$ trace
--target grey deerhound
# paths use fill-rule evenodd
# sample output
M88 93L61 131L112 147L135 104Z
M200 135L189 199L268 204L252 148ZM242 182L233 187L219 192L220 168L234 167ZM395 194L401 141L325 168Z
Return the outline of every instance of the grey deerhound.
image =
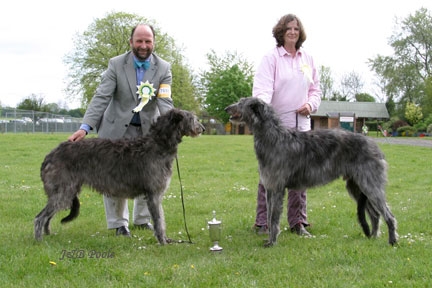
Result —
M264 246L269 247L276 243L280 230L279 226L280 216L283 210L283 201L286 188L295 189L303 189L326 184L342 176L346 183L346 187L350 195L357 203L357 216L366 237L379 236L379 217L382 216L387 224L389 235L389 242L392 246L397 242L396 221L386 202L385 187L387 180L387 165L383 154L375 143L363 135L337 129L324 129L305 132L300 132L295 129L287 129L282 126L278 117L273 108L258 98L242 98L236 103L225 108L226 112L230 114L230 122L235 123L246 123L254 135L254 147L259 166L260 175L267 192L269 239ZM365 211L368 213L372 227L372 234L366 220Z
M60 223L66 223L78 217L80 205L78 197L83 185L87 185L98 192L111 197L134 198L140 195L146 195L149 209L155 228L155 236L160 244L165 244L170 242L166 235L164 214L162 206L163 195L170 182L172 171L172 164L183 136L196 137L204 131L204 127L192 113L177 109L172 109L163 115L159 116L156 122L152 124L147 136L137 138L133 140L111 140L99 138L90 138L75 142L63 142L46 156L41 167L41 176L48 199L48 203L34 219L34 231L36 240L42 240L42 228L46 234L50 234L50 222L53 216L60 210L71 209L69 215L62 219Z

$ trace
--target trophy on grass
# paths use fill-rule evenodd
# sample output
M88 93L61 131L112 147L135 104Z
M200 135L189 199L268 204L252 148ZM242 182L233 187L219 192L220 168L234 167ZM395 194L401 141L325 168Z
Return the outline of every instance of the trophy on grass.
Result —
M220 220L216 220L216 213L217 212L213 211L213 219L210 221L208 221L208 227L210 236L210 240L213 242L213 246L210 249L210 251L221 251L223 248L219 246L219 242L221 238L222 223Z

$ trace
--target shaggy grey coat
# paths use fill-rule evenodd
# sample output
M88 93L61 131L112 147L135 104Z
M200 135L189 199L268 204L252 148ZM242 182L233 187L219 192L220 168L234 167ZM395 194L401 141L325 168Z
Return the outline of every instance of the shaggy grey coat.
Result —
M227 107L226 112L230 114L230 121L234 123L246 123L254 134L254 145L263 184L267 191L267 199L269 238L266 247L275 244L280 230L279 225L281 213L283 209L283 201L286 188L301 190L328 183L342 176L346 183L346 187L350 195L357 203L357 213L360 224L366 236L379 236L379 217L382 216L387 224L389 235L389 242L392 246L397 242L396 221L386 202L385 187L387 180L387 165L383 154L375 143L367 137L344 130L334 129L325 129L303 132L283 127L272 107L258 98L242 98L240 101ZM372 225L372 234L366 220L365 210L368 214Z
M151 125L149 133L145 136L132 140L121 139L117 140L112 140L100 138L91 138L76 142L63 142L46 156L41 167L41 176L48 201L47 205L36 217L34 221L34 231L36 240L42 240L42 228L46 234L50 234L50 222L53 216L60 210L71 209L70 214L61 220L62 223L69 222L78 216L80 203L78 198L82 185L87 185L98 192L111 197L132 198L145 194L147 198L149 210L155 227L155 235L160 244L165 244L170 241L166 236L164 214L162 207L162 201L164 193L170 182L172 171L172 164L177 152L178 145L184 136L196 137L203 132L204 128L193 114L183 110L173 109L159 117L156 122Z

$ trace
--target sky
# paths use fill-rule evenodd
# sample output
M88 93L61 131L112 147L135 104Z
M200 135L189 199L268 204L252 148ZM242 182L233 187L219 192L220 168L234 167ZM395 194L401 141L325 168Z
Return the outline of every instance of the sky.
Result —
M133 13L154 20L163 32L173 37L179 47L183 47L185 60L196 73L207 69L206 54L213 50L221 57L226 52L236 52L256 68L264 54L276 45L271 33L273 27L283 14L295 13L302 21L307 34L307 39L303 46L314 58L316 65L330 67L333 76L337 82L342 75L352 72L357 72L365 83L365 92L374 95L373 74L365 63L379 55L393 55L393 50L388 44L389 37L397 30L395 18L404 19L423 7L432 13L432 1L356 0L347 1L335 0L282 1L278 0L259 1L243 0L228 0L210 1L188 0L140 1L123 0L61 1L42 0L36 1L25 0L21 1L9 1L7 6L0 9L0 105L13 107L33 94L44 98L46 103L56 103L63 107L70 109L79 107L79 100L70 99L64 90L67 86L67 68L63 61L65 55L74 49L73 39L78 34L82 34L96 19L104 18L108 13L115 12Z

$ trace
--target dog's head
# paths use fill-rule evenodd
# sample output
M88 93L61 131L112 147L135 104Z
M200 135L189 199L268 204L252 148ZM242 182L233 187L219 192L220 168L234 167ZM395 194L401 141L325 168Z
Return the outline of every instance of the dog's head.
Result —
M196 137L200 135L205 131L205 127L201 124L197 116L192 113L188 111L174 108L167 112L167 118L169 118L169 122L174 123L178 125L179 130L178 130L181 136L185 136Z
M251 97L241 98L238 102L231 105L225 108L225 110L230 116L229 121L235 124L244 123L248 125L252 129L257 125L263 122L264 116L269 114L273 114L271 107L259 98Z

